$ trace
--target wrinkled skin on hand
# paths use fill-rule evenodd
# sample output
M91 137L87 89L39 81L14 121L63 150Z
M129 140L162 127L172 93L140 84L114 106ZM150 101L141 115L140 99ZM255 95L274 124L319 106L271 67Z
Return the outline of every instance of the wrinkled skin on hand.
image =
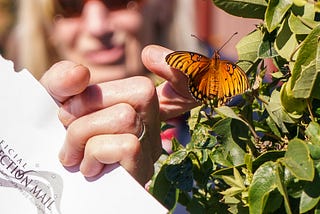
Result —
M67 130L66 139L59 155L61 163L65 166L72 166L79 165L80 169L84 176L89 177L98 175L106 165L119 163L139 182L143 185L153 176L153 164L159 157L161 153L160 122L176 116L198 105L188 92L187 79L182 73L170 68L165 61L165 56L172 51L159 46L147 46L142 53L142 60L147 68L167 81L155 88L151 80L146 77L139 76L91 85L90 80L90 71L84 66L68 61L62 61L52 66L41 79L41 83L60 105L59 118ZM144 124L147 131L140 143L139 139Z

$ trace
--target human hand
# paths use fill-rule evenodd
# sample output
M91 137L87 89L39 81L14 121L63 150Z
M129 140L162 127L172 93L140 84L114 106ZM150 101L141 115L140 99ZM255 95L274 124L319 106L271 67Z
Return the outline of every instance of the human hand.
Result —
M90 177L97 175L101 172L105 165L119 163L142 184L146 183L153 173L153 163L157 160L161 153L159 110L159 106L155 89L151 80L145 77L136 77L108 82L96 85L89 86L90 82L90 77L89 70L83 66L65 61L56 64L42 77L41 82L48 91L61 105L59 117L62 122L67 128L67 133L64 145L60 154L60 159L63 165L68 166L72 166L80 164L80 170L85 176ZM146 128L146 133L143 139L140 143L138 139L144 124Z
M166 55L173 52L173 51L163 47L155 45L149 45L143 49L142 54L142 60L145 66L152 72L161 77L165 79L166 81L157 87L157 91L160 107L160 120L165 121L168 119L173 118L199 105L192 96L189 91L188 82L188 78L181 72L176 69L171 68L166 62L165 59Z

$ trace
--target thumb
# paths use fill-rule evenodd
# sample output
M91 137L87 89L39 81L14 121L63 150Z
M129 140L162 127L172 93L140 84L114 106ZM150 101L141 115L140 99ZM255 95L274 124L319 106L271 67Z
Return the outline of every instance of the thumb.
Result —
M173 52L172 50L156 45L149 45L144 48L142 52L142 60L145 66L152 72L166 80L172 83L174 87L177 87L182 85L185 87L187 83L187 79L183 73L178 71L178 70L170 68L170 67L166 62L165 58L168 54ZM183 81L183 84L181 84L181 81Z
M40 81L41 83L46 89L51 96L58 102L62 103L70 97L80 93L86 89L89 83L90 78L90 74L89 70L85 67L79 64L74 63L70 61L62 61L53 65L43 76Z
M181 114L185 112L198 105L189 92L188 79L181 71L172 68L166 63L165 58L172 51L163 47L155 45L151 45L144 48L142 52L142 60L145 66L152 72L161 77L168 81L166 81L157 87L157 91L159 99L160 109L160 116L161 120L166 120L172 118Z

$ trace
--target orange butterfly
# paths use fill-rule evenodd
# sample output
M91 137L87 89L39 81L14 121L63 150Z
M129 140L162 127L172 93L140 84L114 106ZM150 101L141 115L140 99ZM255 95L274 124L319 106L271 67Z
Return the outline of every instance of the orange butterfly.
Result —
M248 79L244 71L238 66L226 60L220 60L220 55L216 51L212 59L197 53L184 51L177 51L167 55L165 59L170 66L181 71L189 77L189 88L191 93L196 100L211 106L220 106L224 104L234 96L245 92L249 87Z

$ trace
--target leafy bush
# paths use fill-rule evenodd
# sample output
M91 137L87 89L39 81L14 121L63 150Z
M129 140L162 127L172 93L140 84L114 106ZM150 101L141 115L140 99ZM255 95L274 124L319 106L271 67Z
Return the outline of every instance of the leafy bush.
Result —
M231 107L225 106L214 108L215 114L209 114L204 106L193 109L188 122L190 127L191 141L184 147L173 139L173 153L162 157L158 162L159 168L153 179L150 189L153 195L172 211L179 201L191 213L320 213L320 127L319 123L320 113L320 26L319 18L320 1L301 0L213 0L214 4L232 15L248 18L257 18L263 20L259 26L237 44L239 59L238 65L248 74L253 89L244 95L246 104ZM267 82L266 77L270 60L278 71L271 73L273 79Z

